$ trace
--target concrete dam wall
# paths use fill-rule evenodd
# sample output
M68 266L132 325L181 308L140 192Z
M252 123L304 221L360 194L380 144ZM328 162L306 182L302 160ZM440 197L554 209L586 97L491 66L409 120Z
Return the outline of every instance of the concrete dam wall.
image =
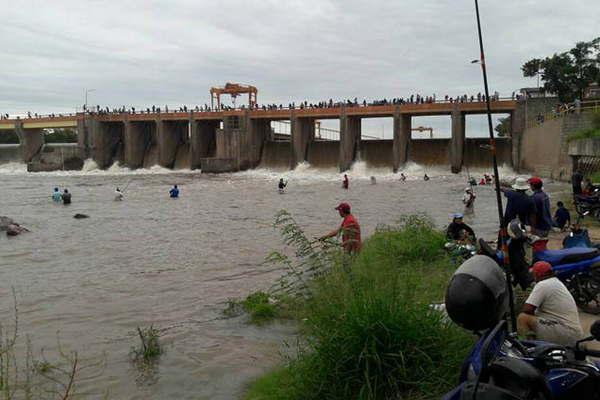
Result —
M20 149L20 144L0 144L0 163L18 162L22 162L22 159Z

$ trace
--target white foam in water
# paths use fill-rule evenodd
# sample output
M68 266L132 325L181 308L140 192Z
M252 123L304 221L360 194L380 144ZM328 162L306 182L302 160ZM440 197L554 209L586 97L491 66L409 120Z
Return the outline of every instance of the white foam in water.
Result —
M71 176L94 175L102 176L125 175L137 175L182 173L195 174L200 173L200 170L193 171L189 169L173 170L156 165L149 168L141 168L133 170L126 167L120 166L118 162L113 163L108 169L104 170L100 169L95 161L91 159L86 159L81 170L41 172L28 172L26 164L22 163L14 163L0 164L0 175L21 175L34 174L37 176Z
M99 169L97 163L90 159L86 159L81 170L75 171L57 171L28 173L26 164L13 162L0 165L0 175L25 175L30 174L56 176L71 176L94 175L104 176L185 173L198 174L201 170L173 170L161 167L157 165L147 168L132 169L119 165L118 161L105 170ZM376 168L370 167L363 161L356 161L346 173L351 180L369 180L371 176L375 176L378 180L398 180L400 173L404 173L408 180L421 180L426 172L431 178L452 176L449 166L423 166L410 161L397 173L393 173L390 168ZM281 178L307 182L316 181L339 181L344 175L336 168L315 168L307 162L302 162L293 170L277 170L266 168L261 168L235 173L235 176L272 180ZM491 168L472 168L468 170L464 167L461 175L465 176L470 175L478 180L486 173L492 173ZM504 165L499 168L501 179L513 179L516 175L512 168Z

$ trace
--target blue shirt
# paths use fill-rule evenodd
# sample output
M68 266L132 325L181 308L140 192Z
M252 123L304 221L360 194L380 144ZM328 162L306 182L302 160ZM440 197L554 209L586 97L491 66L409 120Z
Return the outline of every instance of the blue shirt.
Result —
M569 211L565 208L564 207L560 207L556 210L555 215L555 221L557 226L561 228L563 228L568 220L569 222L570 220L570 215Z
M550 209L550 201L548 195L542 190L536 190L532 196L532 198L535 204L536 212L536 224L535 229L542 231L547 231L551 229L552 225L552 219Z
M503 192L507 199L507 203L504 216L504 222L507 224L518 216L520 221L525 224L530 225L530 215L535 214L536 210L535 204L532 198L527 195L524 191L518 191L508 190Z
M172 188L169 193L171 198L178 198L179 193L179 189L177 188Z
M53 192L52 197L53 201L57 202L61 202L62 201L62 197L60 192L56 191L57 192Z

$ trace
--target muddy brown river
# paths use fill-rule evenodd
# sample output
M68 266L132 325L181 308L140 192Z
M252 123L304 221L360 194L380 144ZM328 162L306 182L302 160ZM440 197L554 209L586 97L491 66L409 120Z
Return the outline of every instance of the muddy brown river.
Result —
M281 273L278 268L261 264L270 250L282 248L280 237L271 225L277 210L288 209L311 236L321 235L341 223L333 207L342 200L350 203L366 237L381 223L391 223L402 214L427 211L440 225L447 223L451 212L462 211L461 200L466 183L466 175L452 175L443 170L426 170L432 178L428 183L422 180L423 169L415 164L406 169L410 179L404 183L386 170L367 170L360 162L350 173L350 190L342 190L340 174L332 170L318 170L301 165L295 172L258 170L234 174L204 175L194 172L170 172L157 168L133 172L116 167L100 172L87 162L83 172L27 174L21 164L0 165L2 188L0 215L10 216L33 231L14 238L0 235L0 319L10 327L12 319L12 287L16 291L21 335L30 334L35 353L44 348L50 359L57 346L57 336L65 349L77 351L82 358L104 358L106 365L101 374L81 382L79 389L98 399L107 390L111 399L240 399L250 381L277 363L286 342L294 344L294 324L281 322L260 326L249 325L245 316L226 319L222 313L229 299L243 297L255 290L268 288ZM165 351L153 372L142 375L130 362L130 349L139 343L135 327L152 325L161 330ZM479 235L493 236L498 221L492 187L478 187L474 213L465 217ZM69 207L51 202L50 195L54 186L67 187L74 197ZM279 196L275 183L281 175L290 181L287 193ZM124 202L113 202L114 187L126 188ZM178 200L168 198L170 185L177 183L182 193ZM73 219L75 213L89 214L89 219ZM377 177L377 184L372 186L369 176Z

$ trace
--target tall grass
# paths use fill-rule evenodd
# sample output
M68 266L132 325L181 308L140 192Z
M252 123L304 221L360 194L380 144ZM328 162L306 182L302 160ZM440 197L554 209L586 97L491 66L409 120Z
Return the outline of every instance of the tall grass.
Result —
M420 217L410 217L403 220L399 226L384 227L367 240L361 253L352 261L349 270L340 260L331 266L328 273L314 277L308 284L310 295L302 304L300 313L303 323L304 345L285 366L258 380L249 392L247 399L377 399L400 398L424 399L435 398L451 388L456 382L461 363L473 342L471 336L446 321L428 306L433 302L442 302L446 285L452 272L451 263L443 249L445 241L444 235L434 229L429 221Z
M588 129L578 131L568 135L567 140L569 142L574 140L600 138L600 111L596 111L592 113L591 119L592 123L592 127Z

